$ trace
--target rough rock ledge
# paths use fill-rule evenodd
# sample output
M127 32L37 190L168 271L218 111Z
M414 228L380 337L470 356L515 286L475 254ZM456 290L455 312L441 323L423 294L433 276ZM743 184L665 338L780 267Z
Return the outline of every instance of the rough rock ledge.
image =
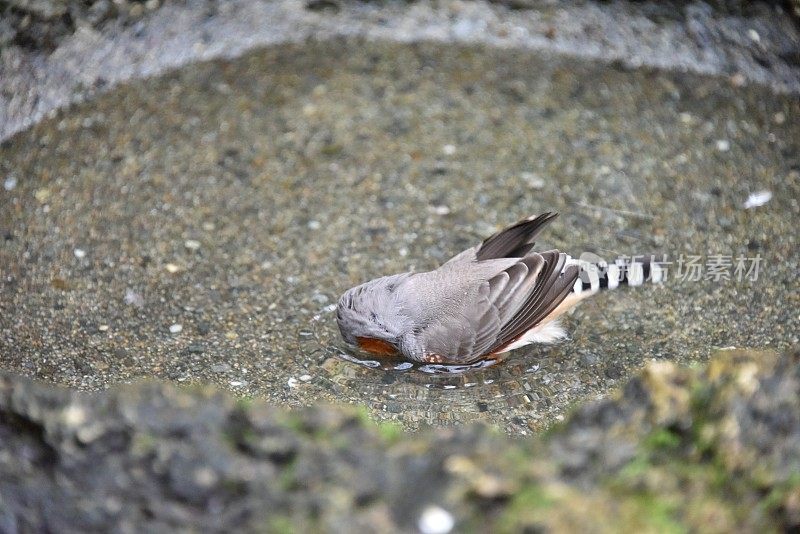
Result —
M295 531L321 528L327 531L414 531L423 515L435 505L439 517L451 515L458 530L489 526L498 531L519 531L526 527L560 531L569 529L658 531L709 530L785 531L800 528L800 350L780 356L770 352L726 351L718 353L704 369L685 369L666 362L653 362L612 398L578 408L566 422L533 441L508 438L482 425L406 434L391 426L376 425L353 407L321 407L290 411L232 397L208 387L181 388L147 381L94 394L74 392L8 374L0 375L0 532L174 531Z

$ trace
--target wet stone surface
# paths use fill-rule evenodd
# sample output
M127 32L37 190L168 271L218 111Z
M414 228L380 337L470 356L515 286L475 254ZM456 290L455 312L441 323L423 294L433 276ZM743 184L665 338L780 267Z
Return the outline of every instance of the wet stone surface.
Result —
M292 406L335 400L367 405L377 418L400 421L407 429L483 419L514 433L528 433L561 418L574 402L602 396L652 358L688 363L706 359L713 346L787 347L798 341L796 220L800 211L800 107L794 97L779 97L757 87L733 88L727 80L647 71L631 71L504 50L336 42L264 50L234 61L191 66L159 79L137 82L65 112L5 142L0 150L0 368L91 391L143 376L183 382L212 381L236 393ZM589 250L607 258L653 252L680 255L762 257L758 281L670 280L663 286L621 290L591 299L566 321L572 338L559 346L524 348L499 365L456 376L372 369L341 359L331 305L346 288L379 275L433 267L503 225L545 209L562 212L540 243L576 255ZM765 205L743 209L751 193L774 192Z

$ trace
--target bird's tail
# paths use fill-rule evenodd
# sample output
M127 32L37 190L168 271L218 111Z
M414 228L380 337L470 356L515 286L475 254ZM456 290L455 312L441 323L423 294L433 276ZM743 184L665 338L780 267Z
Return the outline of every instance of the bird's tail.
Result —
M646 282L661 283L666 277L665 262L658 262L655 256L635 256L615 259L612 263L608 263L598 256L590 253L583 253L579 259L569 258L562 269L566 270L568 265L577 265L581 268L572 290L557 307L524 337L521 344L529 342L551 343L567 336L566 332L559 323L560 316L577 306L582 300L604 289L614 289L622 285L639 286ZM506 350L515 348L513 344Z
M570 258L567 263L581 266L580 275L574 285L572 293L579 295L586 293L592 294L605 289L615 289L623 285L638 286L648 282L653 283L662 283L665 278L665 270L662 266L665 262L659 262L656 255L640 255L618 258L611 262L607 262L595 254L585 253L578 259Z

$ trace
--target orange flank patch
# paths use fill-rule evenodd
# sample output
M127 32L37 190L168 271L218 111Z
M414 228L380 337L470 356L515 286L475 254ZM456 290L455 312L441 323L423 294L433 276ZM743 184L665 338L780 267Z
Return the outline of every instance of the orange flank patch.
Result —
M397 350L392 344L380 339L364 337L356 337L359 347L359 348L371 354L384 356L395 355L399 352Z

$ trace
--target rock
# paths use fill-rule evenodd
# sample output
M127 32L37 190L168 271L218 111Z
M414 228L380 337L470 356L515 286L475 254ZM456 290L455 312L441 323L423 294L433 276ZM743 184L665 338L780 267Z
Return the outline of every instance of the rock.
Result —
M668 362L653 362L611 398L583 406L545 437L529 442L514 441L479 425L404 435L385 425L376 426L351 407L319 407L288 411L257 402L237 401L211 388L178 389L168 384L145 382L93 394L76 393L8 374L0 374L0 493L5 497L0 529L23 531L108 530L125 523L147 531L166 524L192 531L317 529L336 530L342 525L382 525L384 531L450 532L458 525L484 525L486 529L564 531L604 516L607 527L622 530L703 530L709 516L724 530L791 530L800 527L800 356L800 350L780 357L770 352L721 351L705 369L685 369Z
M228 363L223 362L219 363L218 363L211 366L211 370L216 373L224 373L229 372L232 368Z
M424 509L419 519L418 524L419 531L423 534L446 534L451 531L455 523L455 521L451 513L436 505L430 505Z
M68 5L67 0L7 0L7 3L12 7L24 12L28 12L37 17L48 20L61 17L67 13Z
M606 366L604 372L605 376L611 379L617 379L623 376L625 371L623 366L616 362L612 362Z

